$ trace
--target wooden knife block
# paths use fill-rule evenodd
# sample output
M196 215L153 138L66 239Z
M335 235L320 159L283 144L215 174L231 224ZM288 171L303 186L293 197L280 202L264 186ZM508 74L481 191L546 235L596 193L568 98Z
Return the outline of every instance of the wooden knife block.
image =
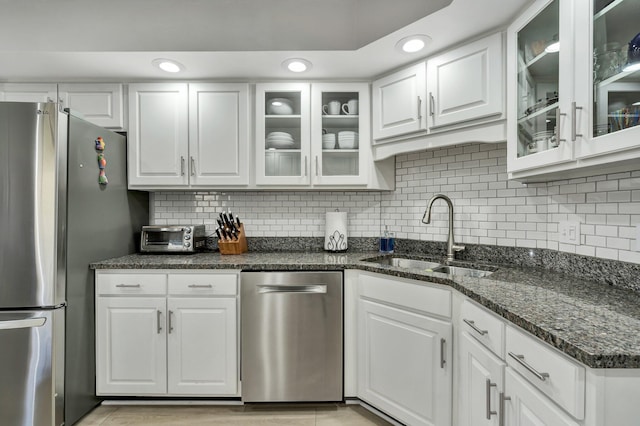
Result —
M247 242L244 230L244 224L239 225L238 240L229 241L223 240L218 240L218 246L221 254L241 254L247 252L248 250Z

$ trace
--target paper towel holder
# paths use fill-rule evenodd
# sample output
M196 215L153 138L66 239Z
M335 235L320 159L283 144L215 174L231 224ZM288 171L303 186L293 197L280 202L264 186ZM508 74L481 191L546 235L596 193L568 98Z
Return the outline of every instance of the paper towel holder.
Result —
M331 252L344 252L348 249L347 238L347 212L341 212L337 209L333 212L326 212L325 233L325 239L324 250ZM331 217L334 220L330 220Z

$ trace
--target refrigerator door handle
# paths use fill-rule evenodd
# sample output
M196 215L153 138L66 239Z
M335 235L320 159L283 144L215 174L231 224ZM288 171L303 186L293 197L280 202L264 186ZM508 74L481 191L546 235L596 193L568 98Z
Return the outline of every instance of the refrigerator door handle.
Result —
M44 325L47 319L42 317L38 317L36 318L29 318L25 319L15 320L0 321L0 330L4 330L25 328L29 328L40 327Z

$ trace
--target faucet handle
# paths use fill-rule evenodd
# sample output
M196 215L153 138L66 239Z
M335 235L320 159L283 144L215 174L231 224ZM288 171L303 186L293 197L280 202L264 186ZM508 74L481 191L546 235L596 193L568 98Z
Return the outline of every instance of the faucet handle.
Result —
M456 244L454 243L452 246L453 251L455 251L456 252L465 250L465 246L464 245Z

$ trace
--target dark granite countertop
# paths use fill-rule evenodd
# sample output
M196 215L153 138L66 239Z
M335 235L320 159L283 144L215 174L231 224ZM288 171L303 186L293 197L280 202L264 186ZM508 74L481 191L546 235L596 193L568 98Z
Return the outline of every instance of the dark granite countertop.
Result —
M486 278L472 278L415 270L411 270L362 261L366 258L378 257L378 253L353 252L336 254L321 252L264 253L258 252L239 255L221 255L217 253L201 253L189 255L146 255L136 254L94 263L90 266L95 269L222 269L263 270L333 270L356 269L423 281L448 285L591 368L640 368L640 294L631 290L619 288L539 268L498 265L498 270Z

